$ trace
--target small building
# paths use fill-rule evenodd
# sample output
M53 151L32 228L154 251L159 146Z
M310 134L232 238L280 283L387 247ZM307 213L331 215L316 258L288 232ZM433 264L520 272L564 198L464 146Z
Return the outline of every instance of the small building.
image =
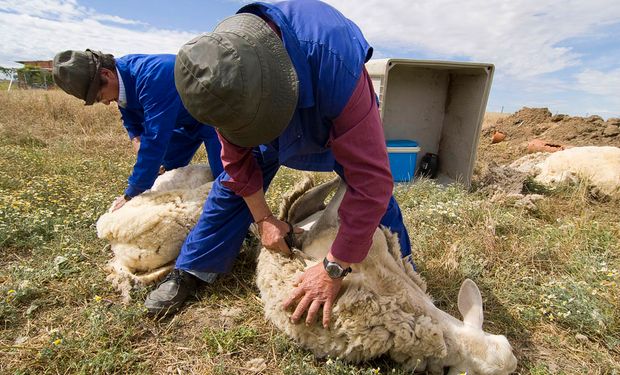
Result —
M46 70L51 71L53 66L53 61L51 60L33 60L29 61L16 61L16 62L24 65L25 66L30 66L35 67Z
M53 60L26 60L22 61L15 61L25 66L17 70L17 82L20 89L38 88L43 89L48 89L54 87L52 75Z

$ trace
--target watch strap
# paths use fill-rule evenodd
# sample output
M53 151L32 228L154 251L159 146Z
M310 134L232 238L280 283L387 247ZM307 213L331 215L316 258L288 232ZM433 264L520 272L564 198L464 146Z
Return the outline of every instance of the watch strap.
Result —
M338 267L340 271L340 275L336 277L334 277L328 272L327 272L330 277L336 279L344 278L345 276L351 272L352 272L352 268L350 267L344 268L339 264L336 262L332 262L327 259L327 257L326 256L323 260L323 265L325 270L327 271L327 269L330 264Z

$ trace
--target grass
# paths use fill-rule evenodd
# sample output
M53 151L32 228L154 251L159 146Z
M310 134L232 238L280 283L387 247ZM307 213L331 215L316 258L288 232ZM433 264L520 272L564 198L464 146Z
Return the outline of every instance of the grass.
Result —
M95 237L94 222L122 190L135 159L115 108L102 106L84 107L80 102L59 91L0 91L0 325L0 373L29 374L64 373L107 374L113 373L300 374L405 374L387 358L352 366L337 359L317 359L294 344L263 319L262 308L254 282L254 259L242 251L233 272L206 287L176 317L160 320L148 318L141 304L148 290L135 291L134 302L126 305L105 279L103 267L111 255L105 243ZM412 184L399 185L395 191L412 238L414 258L438 306L457 316L456 297L461 282L466 276L478 282L485 302L485 327L489 332L506 334L516 350L520 374L620 374L620 224L617 217L620 201L593 201L583 186L546 191L545 198L534 211L515 207L508 199L492 201L456 186L442 188L427 180ZM297 171L283 169L277 176L267 197L274 209L282 195L300 177ZM206 160L202 153L196 161Z

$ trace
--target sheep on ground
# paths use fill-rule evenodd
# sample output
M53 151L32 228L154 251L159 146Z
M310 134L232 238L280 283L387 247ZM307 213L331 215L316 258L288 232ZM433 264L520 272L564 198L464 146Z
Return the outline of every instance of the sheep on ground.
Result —
M303 257L290 258L263 248L258 257L256 280L265 308L265 316L287 335L319 357L332 356L356 363L386 354L406 368L443 375L443 368L449 368L449 374L510 374L516 367L516 359L505 336L488 334L482 330L483 315L481 294L472 280L464 280L459 293L458 306L464 321L458 320L435 307L427 293L425 283L415 271L408 259L401 259L398 237L385 229L377 229L374 234L372 246L365 261L352 266L353 272L344 279L339 296L334 305L329 330L324 329L319 322L309 326L290 323L290 312L282 310L282 304L291 292L296 279L305 270L323 259L335 239L338 229L337 210L347 186L341 183L335 196L323 211L323 202L334 183L310 189L306 195L295 194L295 202L285 201L280 216L307 230L295 244L303 253ZM303 190L311 186L306 180Z
M586 181L592 193L598 196L611 196L620 193L620 148L609 146L585 146L583 147L575 147L552 153L539 153L527 155L511 163L508 167L533 177L535 181L544 185L551 186L566 182L576 183L582 180Z
M114 212L107 212L99 218L96 225L98 237L109 241L114 255L105 268L109 273L107 278L128 302L131 288L140 285L147 285L161 279L174 268L174 262L187 235L199 217L204 202L212 186L213 177L209 165L190 165L185 167L166 172L157 178L151 190L139 195Z
M535 180L541 183L548 185L560 183L568 181L573 183L583 179L588 181L590 189L595 195L606 196L614 195L620 192L620 148L609 146L588 146L586 147L575 147L551 154L541 163L537 167L540 171Z

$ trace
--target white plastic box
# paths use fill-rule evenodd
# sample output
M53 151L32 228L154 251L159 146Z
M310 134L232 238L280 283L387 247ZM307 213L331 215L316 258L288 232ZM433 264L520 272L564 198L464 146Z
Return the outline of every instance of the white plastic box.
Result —
M469 188L475 162L479 136L495 69L492 64L478 63L434 61L403 59L382 59L369 61L366 66L380 101L380 110L383 121L386 140L409 140L416 141L420 147L416 168L426 153L438 154L439 166L437 179L441 183L460 182Z

